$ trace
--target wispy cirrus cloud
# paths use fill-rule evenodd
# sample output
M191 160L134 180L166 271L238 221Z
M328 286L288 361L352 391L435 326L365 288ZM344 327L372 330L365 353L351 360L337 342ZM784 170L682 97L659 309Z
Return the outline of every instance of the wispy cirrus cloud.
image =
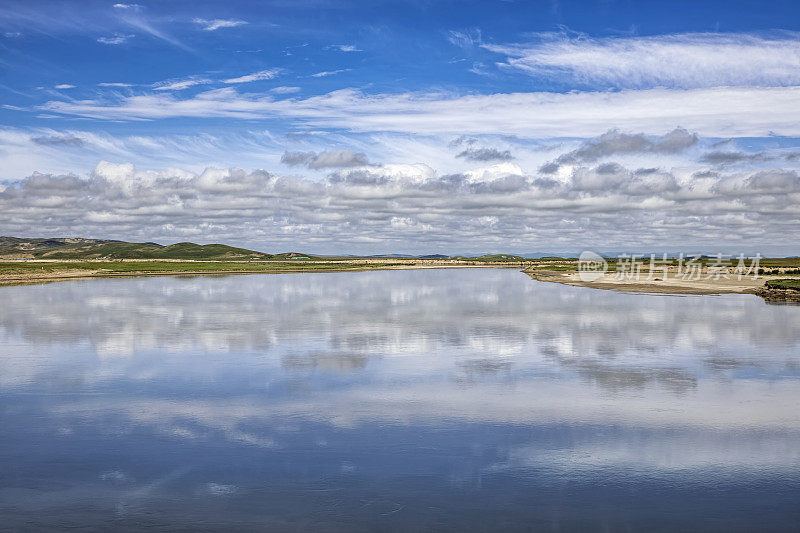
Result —
M185 117L221 117L245 119L283 117L309 128L340 128L352 131L387 131L420 134L504 134L528 137L588 137L601 135L611 128L661 135L665 128L678 124L687 129L709 137L791 135L800 136L800 87L725 87L701 89L653 89L610 92L555 93L515 93L460 96L444 93L365 94L357 90L347 89L303 99L275 99L271 93L240 94L232 88L216 89L185 98L160 94L117 95L111 100L54 100L37 107L38 111L107 120L131 120Z
M159 82L153 85L153 89L157 91L180 91L194 86L212 83L213 80L205 78L193 76L185 79L166 80L166 81Z
M104 44L111 45L119 45L124 43L135 36L131 34L123 34L117 33L112 36L108 37L101 37L97 39L97 42Z
M364 51L359 49L354 45L337 44L339 45L331 45L327 48L344 52L359 52Z
M447 39L453 45L463 49L471 49L481 45L482 43L482 35L480 29L473 29L469 30L461 31L452 30L447 33Z
M195 18L193 22L203 27L202 29L206 31L215 31L222 28L231 28L247 24L247 21L236 19L213 19L209 20L207 19Z
M282 70L278 68L269 69L263 70L250 74L223 80L224 83L229 84L233 84L246 83L256 81L272 79L276 77Z
M269 91L276 94L290 94L302 91L301 87L293 86L277 86L279 87L274 87Z
M177 166L194 170L213 164L228 165L240 164L252 167L265 166L279 166L279 158L288 143L283 139L276 139L266 131L255 130L244 133L230 133L223 135L216 135L206 132L191 135L170 133L114 135L109 132L81 130L42 128L24 129L0 127L0 181L6 178L19 177L35 172L81 172L101 159L134 161L146 168L161 168L169 166Z
M332 76L341 73L348 72L352 70L352 69L347 68L349 69L341 69L330 71L322 71L311 75L311 77L316 77L316 78Z
M134 4L118 4L116 7L120 5L126 5L127 7L121 9L122 13L119 19L130 26L152 36L188 52L194 53L194 50L172 35L157 27L147 18L141 12L141 6Z
M726 86L787 86L800 84L800 34L792 32L781 32L768 36L764 35L725 33L701 33L648 36L595 38L584 35L540 34L535 42L516 44L480 44L485 49L507 57L500 65L536 76L542 76L575 84L636 88L657 86L687 88Z

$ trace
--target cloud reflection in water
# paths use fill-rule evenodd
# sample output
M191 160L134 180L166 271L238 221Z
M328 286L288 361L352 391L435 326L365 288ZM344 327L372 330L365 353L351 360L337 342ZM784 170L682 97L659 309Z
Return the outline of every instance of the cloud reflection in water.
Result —
M71 447L80 441L87 451L110 445L114 451L134 442L146 460L177 446L184 451L162 460L165 468L184 469L183 459L199 462L183 477L196 478L191 497L223 497L224 501L250 498L263 479L247 458L236 475L208 463L216 456L259 457L278 479L313 480L344 475L364 483L378 478L394 482L421 474L476 491L487 480L515 479L500 487L545 480L668 480L680 475L686 484L712 478L742 484L742 477L765 479L775 476L796 486L800 478L799 351L800 308L769 306L753 296L683 297L630 295L535 282L514 270L433 270L332 274L95 280L3 289L4 304L0 309L0 392L5 397L3 434L19 443L4 454L9 461L45 436L66 446L66 463L82 454ZM129 464L98 464L93 483L109 472L123 472L106 491L148 477ZM27 424L22 437L7 429ZM39 465L32 458L22 469Z

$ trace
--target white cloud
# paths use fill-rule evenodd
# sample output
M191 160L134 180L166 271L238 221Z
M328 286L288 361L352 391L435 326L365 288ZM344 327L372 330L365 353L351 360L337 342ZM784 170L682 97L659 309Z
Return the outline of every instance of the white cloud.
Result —
M301 88L296 86L280 86L270 89L270 93L271 92L278 94L288 94L295 93L301 91Z
M278 167L280 155L284 150L285 139L275 139L266 131L256 131L238 134L230 133L217 137L208 134L184 135L133 135L115 136L107 133L76 130L55 130L48 128L22 129L10 128L0 128L0 166L3 170L3 178L19 178L33 172L80 173L95 165L98 159L135 161L145 168L183 167L198 171L210 165L226 166L240 162L250 167L270 165Z
M481 30L477 29L466 31L449 31L447 35L448 41L452 44L460 48L466 49L470 49L480 45L482 42Z
M97 42L104 44L113 45L117 45L121 44L125 42L129 39L134 37L134 35L126 35L117 33L110 37L101 37L97 39Z
M103 83L99 83L96 85L103 87L130 87L133 85L128 83L112 82L101 82Z
M737 85L744 86L784 86L800 84L800 34L783 32L773 37L766 37L744 34L701 33L640 37L615 37L598 39L581 35L575 36L545 34L535 43L505 45L482 44L483 48L508 57L502 65L556 81L617 87L648 87L659 86L689 88Z
M195 18L194 21L197 24L202 25L204 30L209 31L214 31L221 28L230 28L248 24L246 21L233 19L216 19L210 20Z
M325 77L330 76L341 73L351 71L351 69L337 69L339 70L328 71L324 71L316 73L311 75L313 77Z
M55 86L56 89L71 89L76 88L76 86L69 84L60 84Z
M337 50L343 52L357 52L364 51L359 49L354 45L346 45L340 44L338 45L331 45L329 48Z
M131 26L156 38L173 45L186 51L194 53L194 50L183 43L179 40L167 33L156 27L148 20L142 16L134 13L130 13L119 18ZM138 6L131 11L138 11Z
M209 168L195 173L174 168L157 171L136 169L133 164L101 162L88 176L36 174L8 185L0 194L0 212L4 212L2 234L21 234L31 227L44 234L106 235L111 238L175 238L201 231L206 240L240 240L244 234L294 246L298 241L329 250L353 250L356 242L370 242L385 247L397 242L429 250L442 247L496 249L577 248L588 242L603 242L607 247L684 246L785 246L785 235L800 231L800 175L794 170L767 170L698 177L689 173L650 169L631 170L615 163L575 168L563 178L554 179L525 173L518 165L505 162L464 173L440 175L435 169L423 164L362 165L338 170L321 180L254 170ZM326 165L356 164L353 152L330 153ZM70 137L44 138L43 143L73 143ZM314 162L318 153L302 160Z
M705 136L718 137L786 135L800 137L800 87L754 88L727 87L706 89L657 89L555 94L551 93L521 93L478 95L425 94L413 93L367 95L355 90L347 89L304 99L275 100L270 94L240 94L231 88L212 90L184 99L169 95L148 94L119 97L115 100L50 101L38 108L44 112L111 120L155 119L177 117L223 117L244 119L282 117L293 119L308 129L323 128L341 128L352 131L388 131L418 134L491 134L531 137L595 137L612 128L658 135L677 125Z
M182 80L169 80L157 83L153 85L154 90L159 91L179 91L194 86L212 83L212 80L198 77L190 77Z
M554 162L550 162L539 170L546 173L557 173L560 164L571 164L593 162L611 156L629 154L670 154L679 153L696 146L699 140L697 134L693 134L681 128L676 128L663 136L652 139L642 134L631 134L623 133L617 130L611 130L596 138L587 140L578 148L570 152L560 155Z
M273 79L280 73L281 69L276 68L270 69L263 70L250 74L224 80L224 83L229 84L247 83L255 81Z

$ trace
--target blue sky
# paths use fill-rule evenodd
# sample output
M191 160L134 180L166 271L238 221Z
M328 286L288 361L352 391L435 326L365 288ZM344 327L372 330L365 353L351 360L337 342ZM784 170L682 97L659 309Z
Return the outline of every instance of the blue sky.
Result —
M800 193L800 6L795 2L182 2L28 2L4 1L0 14L0 233L32 236L75 235L136 240L230 242L269 251L300 249L320 253L539 251L578 251L585 248L653 250L657 247L798 254L788 236L798 236Z

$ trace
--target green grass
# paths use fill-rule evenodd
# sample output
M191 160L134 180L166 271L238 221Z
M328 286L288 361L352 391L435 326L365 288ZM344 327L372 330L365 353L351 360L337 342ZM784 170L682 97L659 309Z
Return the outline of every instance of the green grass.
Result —
M478 262L530 262L531 260L523 257L507 254L489 254L476 257L454 256L449 259Z
M0 275L46 274L70 271L79 271L96 272L100 274L168 273L191 272L211 273L216 272L326 271L333 270L357 270L384 268L398 265L398 263L366 264L354 263L313 263L300 261L274 262L213 261L191 262L138 261L134 262L112 261L68 261L53 263L18 261L0 263Z
M201 245L190 243L180 243L163 247L152 244L124 243L104 243L82 247L77 247L70 249L50 251L38 256L42 258L53 259L95 259L100 258L149 259L270 259L271 255L219 244Z
M765 285L769 288L784 289L794 291L800 291L800 279L778 279L774 280L768 280Z

